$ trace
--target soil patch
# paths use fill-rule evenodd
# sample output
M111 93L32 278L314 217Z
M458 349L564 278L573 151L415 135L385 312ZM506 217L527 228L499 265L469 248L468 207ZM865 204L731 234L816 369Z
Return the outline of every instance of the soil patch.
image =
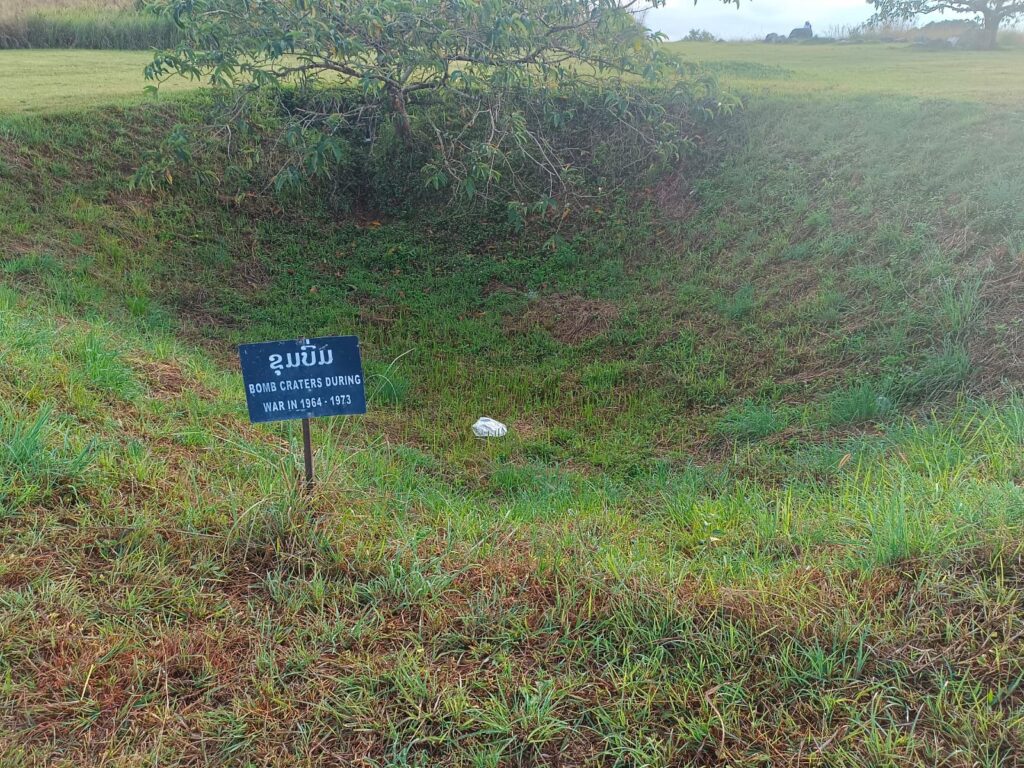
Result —
M523 315L514 319L508 326L508 330L520 332L531 330L538 327L542 328L558 341L570 345L584 342L605 332L620 315L619 307L610 301L571 295L557 294L540 298L529 305Z
M496 279L492 279L484 286L483 293L484 297L489 297L498 294L505 294L514 295L519 293L519 290Z
M268 289L272 281L272 276L264 261L256 253L236 261L233 268L233 283L242 294L249 296L256 295Z
M194 391L202 397L208 396L209 392L202 388L198 388L194 380L183 371L177 363L166 361L142 360L131 360L133 366L140 374L148 386L151 396L162 399L170 399L181 395L186 391Z

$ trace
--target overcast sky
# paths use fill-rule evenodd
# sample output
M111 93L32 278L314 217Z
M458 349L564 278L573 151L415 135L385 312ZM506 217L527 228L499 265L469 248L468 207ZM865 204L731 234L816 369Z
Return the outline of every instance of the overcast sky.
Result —
M787 33L793 28L803 25L805 21L811 21L817 34L826 33L831 26L861 24L873 14L873 7L864 0L742 0L738 9L733 5L725 5L719 0L699 0L695 8L692 0L667 0L667 5L649 12L645 22L648 27L664 32L673 40L684 37L691 28L704 28L723 38L762 37L770 32Z

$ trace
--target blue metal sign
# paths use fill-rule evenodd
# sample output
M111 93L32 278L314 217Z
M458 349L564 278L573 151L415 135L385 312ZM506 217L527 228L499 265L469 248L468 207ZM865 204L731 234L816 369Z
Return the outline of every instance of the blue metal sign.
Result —
M366 413L365 389L358 340L354 335L245 344L238 347L250 420L255 423L326 416Z

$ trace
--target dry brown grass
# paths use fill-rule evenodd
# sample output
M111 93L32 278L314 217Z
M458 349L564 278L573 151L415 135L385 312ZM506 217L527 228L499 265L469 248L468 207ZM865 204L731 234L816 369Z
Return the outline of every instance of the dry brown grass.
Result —
M125 10L133 8L135 4L132 0L30 0L26 3L19 0L0 0L0 19L13 19L37 12L43 12L73 10L103 11L116 10Z
M553 294L537 300L530 305L522 316L516 318L510 325L510 330L517 332L526 332L537 327L543 328L560 341L567 344L577 344L595 337L606 331L618 316L620 311L615 304L607 300L593 299L572 295Z

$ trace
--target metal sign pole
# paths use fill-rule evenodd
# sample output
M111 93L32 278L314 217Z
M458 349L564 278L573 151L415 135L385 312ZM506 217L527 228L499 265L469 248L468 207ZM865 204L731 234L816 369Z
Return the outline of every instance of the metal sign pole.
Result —
M314 483L313 458L312 454L310 428L310 418L302 418L302 425L304 454L305 478L306 491L311 491Z

